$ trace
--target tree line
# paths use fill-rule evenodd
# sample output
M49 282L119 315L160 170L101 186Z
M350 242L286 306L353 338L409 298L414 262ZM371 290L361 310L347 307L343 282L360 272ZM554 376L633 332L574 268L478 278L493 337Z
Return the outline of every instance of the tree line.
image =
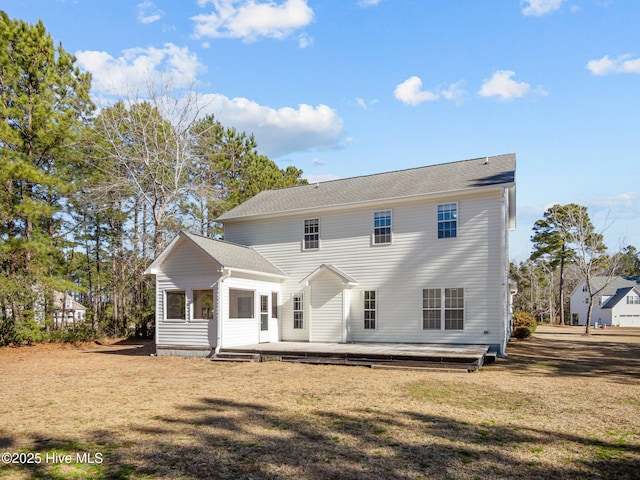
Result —
M617 276L640 276L640 253L634 246L629 245L614 253L608 251L602 234L596 230L590 219L587 207L572 203L565 205L554 205L545 212L542 219L535 222L531 239L533 248L530 257L523 262L511 264L511 276L518 283L518 292L514 298L514 309L533 315L538 322L548 322L552 324L570 324L569 312L570 308L568 294L584 280L589 298L588 315L584 332L589 333L591 314L597 295ZM593 282L596 277L601 279L597 282Z
M198 95L192 90L173 97L169 85L153 85L142 98L122 98L105 108L97 109L90 96L91 74L78 70L75 57L54 42L42 23L29 24L0 12L0 227L0 345L52 339L87 338L98 334L129 335L132 324L142 334L152 324L155 300L153 283L141 273L179 230L186 229L211 237L221 234L214 218L264 189L279 188L305 183L300 170L292 166L282 169L265 155L260 154L254 136L220 124L213 115L205 115ZM87 308L87 321L75 326L53 323L54 292L67 292Z

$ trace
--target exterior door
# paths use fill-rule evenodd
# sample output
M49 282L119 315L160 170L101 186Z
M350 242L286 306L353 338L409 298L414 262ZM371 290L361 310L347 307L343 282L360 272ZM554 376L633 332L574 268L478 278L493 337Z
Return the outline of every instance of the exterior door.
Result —
M266 343L270 341L269 330L269 295L260 295L260 328L259 339L260 343Z

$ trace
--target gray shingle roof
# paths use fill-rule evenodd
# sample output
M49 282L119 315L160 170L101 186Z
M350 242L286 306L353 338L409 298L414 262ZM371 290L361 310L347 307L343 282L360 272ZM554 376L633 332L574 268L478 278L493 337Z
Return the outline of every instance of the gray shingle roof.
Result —
M475 188L515 184L515 154L502 155L377 174L343 179L262 192L219 217L220 222L249 217L267 215L292 213L297 211L319 209L328 207L354 205L360 203L379 202L466 190Z
M600 292L600 295L607 295L611 296L615 295L619 289L631 287L640 287L640 276L619 276L613 278L609 284ZM602 287L609 278L602 276L596 276L591 283L596 290Z
M620 288L617 290L614 296L610 298L602 305L601 309L609 309L615 306L632 291L637 287L629 286L631 287Z
M185 238L196 246L220 265L224 268L236 269L285 277L286 275L259 253L252 248L220 240L217 240L187 232L181 231L160 254L145 271L145 274L156 274L158 268L173 249L178 242L180 238Z
M283 272L276 267L259 253L252 248L220 240L216 240L187 232L180 232L180 234L188 238L223 267L239 269L276 275L285 276Z

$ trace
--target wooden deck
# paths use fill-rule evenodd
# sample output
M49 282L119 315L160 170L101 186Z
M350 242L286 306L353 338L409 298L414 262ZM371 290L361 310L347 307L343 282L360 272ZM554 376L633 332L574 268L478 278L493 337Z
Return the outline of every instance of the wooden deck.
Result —
M410 368L451 369L471 371L477 371L482 365L495 359L488 351L489 345L400 344L390 343L346 343L274 342L223 348L213 359L219 361L285 361L305 363L352 365L367 366L373 368Z

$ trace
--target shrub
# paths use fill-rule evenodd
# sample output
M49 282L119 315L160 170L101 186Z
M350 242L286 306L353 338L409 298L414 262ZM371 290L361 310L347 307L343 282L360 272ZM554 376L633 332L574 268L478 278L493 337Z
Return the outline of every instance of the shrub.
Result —
M535 318L533 315L523 311L516 311L513 316L513 324L512 337L517 338L526 338L535 332L537 325Z

